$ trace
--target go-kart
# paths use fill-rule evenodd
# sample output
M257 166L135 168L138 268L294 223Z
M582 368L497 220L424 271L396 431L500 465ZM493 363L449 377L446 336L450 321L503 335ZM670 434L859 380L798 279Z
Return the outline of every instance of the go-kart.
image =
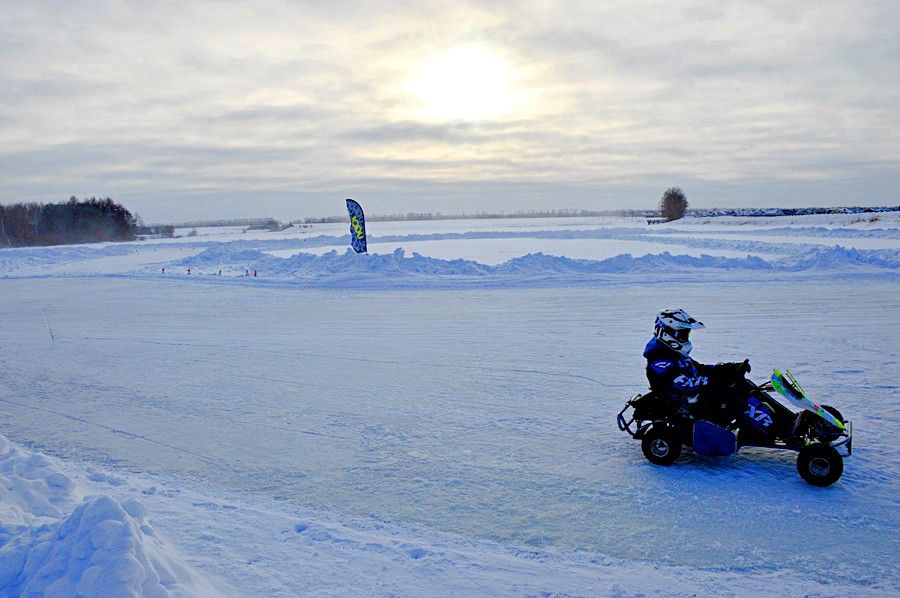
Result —
M690 446L694 452L707 456L729 455L746 446L798 451L797 468L800 476L811 485L828 486L836 482L843 473L843 455L837 450L842 447L846 456L852 455L852 423L844 418L838 410L828 405L818 405L809 399L790 372L775 370L770 380L758 385L745 378L743 374L750 369L747 360L737 366L736 375L723 391L701 405L685 405L651 391L628 401L617 417L618 428L641 441L643 454L651 462L660 465L671 465L680 456L683 446ZM770 392L776 392L802 410L796 413L776 399Z

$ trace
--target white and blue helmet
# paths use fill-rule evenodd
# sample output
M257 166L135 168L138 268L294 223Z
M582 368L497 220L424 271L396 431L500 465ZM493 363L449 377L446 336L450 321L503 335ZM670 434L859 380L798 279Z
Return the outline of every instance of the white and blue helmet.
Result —
M674 350L687 356L691 351L692 345L689 339L690 330L705 328L703 323L693 318L682 309L670 309L661 311L656 318L654 330L654 336L662 343Z

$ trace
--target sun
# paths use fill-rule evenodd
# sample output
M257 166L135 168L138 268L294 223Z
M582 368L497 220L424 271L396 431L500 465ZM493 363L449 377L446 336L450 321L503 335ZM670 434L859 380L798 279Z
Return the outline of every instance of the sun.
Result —
M422 65L418 77L410 85L411 91L418 101L420 115L429 121L476 121L500 119L512 113L519 103L518 95L513 88L513 73L506 61L496 52L486 47L466 46L449 50L433 58Z

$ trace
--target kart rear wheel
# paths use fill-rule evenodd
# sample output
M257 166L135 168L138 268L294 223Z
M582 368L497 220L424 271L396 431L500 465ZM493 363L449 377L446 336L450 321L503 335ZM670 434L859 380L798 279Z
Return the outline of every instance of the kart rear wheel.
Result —
M825 487L833 484L841 477L843 470L843 459L836 449L828 445L820 443L805 445L799 452L797 463L798 474L808 483L815 486Z
M668 426L653 425L645 434L642 439L642 452L649 461L655 464L666 466L670 465L681 455L682 444L675 429Z
M822 409L829 413L836 418L839 422L844 423L844 418L839 410L829 405L821 405Z

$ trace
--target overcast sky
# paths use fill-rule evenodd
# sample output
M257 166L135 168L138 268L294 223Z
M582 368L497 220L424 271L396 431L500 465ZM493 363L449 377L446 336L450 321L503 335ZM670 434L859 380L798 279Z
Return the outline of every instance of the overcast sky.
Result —
M136 2L3 0L0 4L0 202L65 200L70 196L111 196L151 222L220 217L271 216L285 218L342 213L344 197L355 197L371 212L441 211L447 213L565 207L584 208L653 207L666 186L681 185L693 206L898 205L900 168L900 2L561 1L557 2Z

